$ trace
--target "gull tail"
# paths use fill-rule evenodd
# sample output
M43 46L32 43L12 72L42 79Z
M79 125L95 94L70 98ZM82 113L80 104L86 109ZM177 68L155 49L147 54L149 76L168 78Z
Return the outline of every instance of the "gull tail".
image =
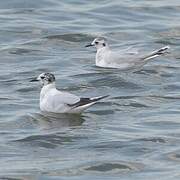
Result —
M143 60L147 61L156 57L169 53L167 50L171 48L168 46L166 46L159 49L160 50L153 51L150 55L143 57Z
M72 109L71 108L71 112L76 113L80 113L91 106L95 104L96 102L109 96L110 95L105 95L107 96L101 96L90 98L80 98L80 101L76 102L78 103L72 104L68 104Z

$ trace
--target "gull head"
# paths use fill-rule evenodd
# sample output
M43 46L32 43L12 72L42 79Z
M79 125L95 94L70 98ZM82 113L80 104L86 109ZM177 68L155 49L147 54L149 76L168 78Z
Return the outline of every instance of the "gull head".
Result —
M105 47L109 47L108 46L106 39L103 37L100 37L96 38L92 41L93 42L85 46L86 47L95 46L97 50Z
M30 82L33 82L38 81L44 86L55 82L55 76L53 74L49 73L44 73L40 74L37 78L33 78Z

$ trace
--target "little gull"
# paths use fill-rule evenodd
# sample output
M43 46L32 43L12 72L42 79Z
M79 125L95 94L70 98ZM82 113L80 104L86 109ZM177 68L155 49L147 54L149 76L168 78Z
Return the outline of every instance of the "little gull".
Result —
M66 92L57 90L56 87L55 81L55 77L53 74L49 73L43 73L38 76L38 77L31 80L31 82L38 81L40 81L42 85L42 88L40 94L40 107L41 111L45 112L60 113L81 113L88 108L94 104L98 101L108 96L102 96L90 98L81 98L73 94Z
M167 53L167 50L171 47L167 46L163 47L148 54L142 54L140 55L136 53L134 53L130 51L125 51L115 52L111 50L105 38L101 37L97 37L99 38L95 38L90 44L86 45L86 47L95 46L97 50L96 54L96 58L95 60L96 66L100 67L109 68L117 68L121 70L126 70L137 69L141 68L150 60L156 57L163 55Z

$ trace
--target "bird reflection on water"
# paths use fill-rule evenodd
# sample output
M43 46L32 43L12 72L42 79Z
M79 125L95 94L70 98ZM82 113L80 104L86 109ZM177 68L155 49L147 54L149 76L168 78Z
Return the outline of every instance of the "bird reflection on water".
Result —
M62 128L74 126L81 126L85 120L83 116L82 115L74 114L60 114L52 113L42 112L40 113L35 113L31 115L32 120L39 124L40 128L46 129L57 128Z

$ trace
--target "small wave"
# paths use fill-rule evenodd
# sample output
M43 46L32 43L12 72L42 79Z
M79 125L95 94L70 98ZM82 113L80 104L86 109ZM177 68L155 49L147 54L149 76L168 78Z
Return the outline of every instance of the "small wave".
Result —
M95 37L92 37L89 35L77 33L78 34L64 34L50 35L43 38L45 38L51 40L57 39L70 42L87 42L89 39L90 41Z
M100 171L104 172L116 170L118 169L119 170L125 170L130 171L128 170L133 170L134 167L131 166L126 164L114 163L105 163L97 165L96 165L85 168L85 170L90 171L98 171L102 172Z
M32 53L30 54L40 52L40 50L31 49L19 48L11 48L13 49L9 49L8 51L10 54L14 54L19 55L27 54Z
M137 141L143 141L147 142L160 143L165 143L168 141L166 139L158 137L153 137L151 138L145 138L137 139Z

